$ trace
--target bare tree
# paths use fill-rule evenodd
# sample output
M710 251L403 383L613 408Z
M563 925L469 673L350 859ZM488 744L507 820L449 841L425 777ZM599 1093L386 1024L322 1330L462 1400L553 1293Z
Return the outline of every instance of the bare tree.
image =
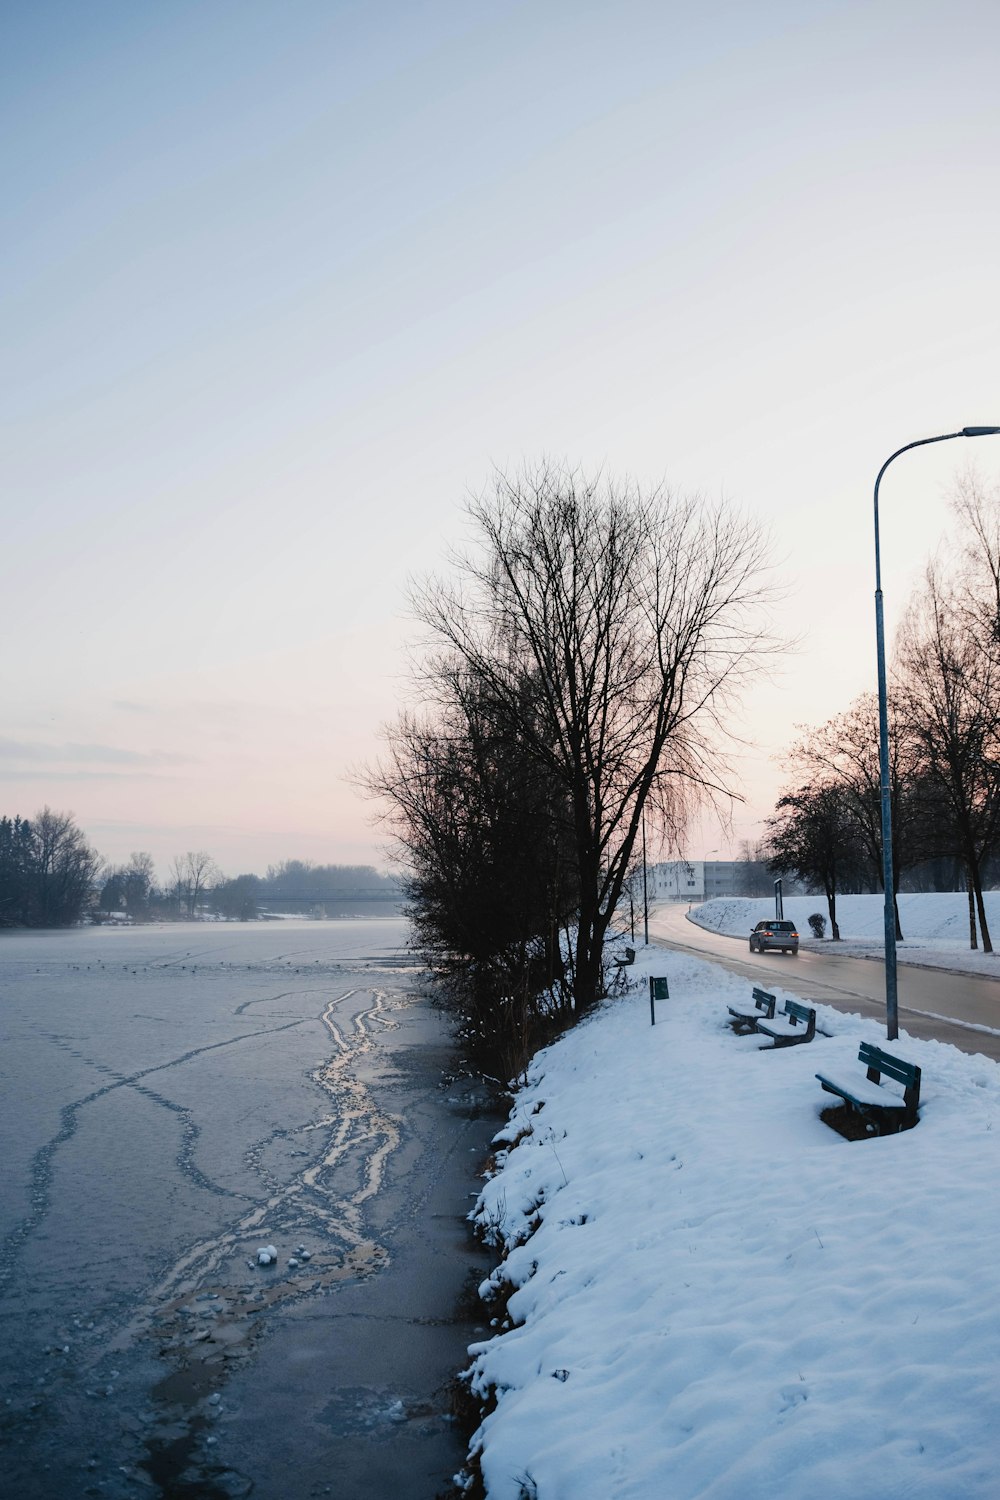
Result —
M450 676L451 703L440 701L435 717L404 715L386 734L387 752L362 783L387 806L383 821L394 833L408 871L408 909L420 947L431 957L460 1018L459 1034L477 1063L509 1078L518 1072L550 1023L558 1023L571 1011L561 936L575 909L576 885L566 800L548 768L526 746L523 734L482 686L458 670ZM438 685L439 701L448 689L443 678Z
M971 909L974 902L985 951L993 951L982 894L982 864L1000 836L1000 655L984 646L981 627L958 592L934 565L927 570L924 588L912 602L902 627L897 650L898 674L908 733L914 746L920 771L937 791L948 812L954 851L962 858L968 875ZM976 946L974 917L970 929L971 946Z
M650 904L649 878L648 869L644 870L641 858L633 860L628 869L622 884L622 909L628 908L630 937L634 940L636 933L636 914L637 910L645 914L644 908Z
M958 595L962 604L980 628L982 647L996 655L1000 650L1000 482L985 482L974 465L969 465L957 479L952 494L952 508L962 528L961 561Z
M179 902L186 910L189 918L193 918L199 901L207 890L221 875L211 855L204 851L189 851L173 858L170 874L170 882Z
M739 894L744 897L753 898L771 895L773 887L773 879L768 862L768 851L764 842L744 840L740 843L739 862L736 877Z
M857 828L851 812L847 793L841 784L830 782L802 787L781 797L774 815L768 820L770 864L780 874L793 874L811 887L819 886L826 896L833 940L841 940L836 911L837 896L856 872L859 859Z
M54 811L46 806L30 822L31 842L29 920L31 925L50 926L77 922L92 896L101 865L100 857L87 843L85 836L75 824L72 814Z
M456 659L521 728L526 744L562 787L570 812L579 893L573 983L577 1007L586 1007L600 994L604 938L630 865L645 806L670 840L697 798L732 795L719 751L729 736L733 701L746 675L774 645L761 625L760 608L771 594L764 580L766 546L757 525L727 506L596 480L547 464L509 476L499 472L491 492L468 507L478 546L456 559L457 578L430 582L414 596L419 617L430 630L432 649L424 679L429 694ZM524 713L524 683L532 684L531 711Z
M128 862L121 870L122 895L126 911L133 918L146 916L155 881L155 868L152 855L144 851L132 851Z
M843 788L876 889L883 885L878 703L874 693L860 695L849 708L815 729L800 725L801 737L788 756L789 769L806 783L833 784ZM897 877L929 852L923 833L925 808L917 794L917 779L911 744L894 694L888 695L890 798L892 821L893 867ZM896 895L893 891L897 939L902 939Z

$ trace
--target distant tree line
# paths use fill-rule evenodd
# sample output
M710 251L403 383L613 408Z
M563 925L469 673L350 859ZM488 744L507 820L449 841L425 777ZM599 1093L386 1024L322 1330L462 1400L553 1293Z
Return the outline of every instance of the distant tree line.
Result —
M399 899L400 891L399 881L395 877L382 875L369 866L322 865L296 860L290 860L269 867L260 884L260 896L267 901L319 905L348 901L367 900L374 901Z
M759 898L773 895L776 873L771 864L771 851L768 842L744 840L740 846L736 874L736 887L738 895L748 898ZM786 890L791 891L792 887L786 886Z
M71 814L45 808L32 818L0 816L0 926L43 927L71 925L82 920L174 920L211 914L229 919L253 920L265 910L310 912L340 905L399 902L401 892L398 880L367 866L318 865L294 860L270 867L264 878L250 873L226 878L207 851L191 851L174 856L165 882L157 884L153 855L143 851L132 853L126 863L106 864L75 823Z
M100 910L110 913L121 911L135 919L182 917L190 919L206 911L231 920L254 920L265 910L304 913L323 911L347 904L392 903L401 900L401 886L395 877L382 875L370 866L319 865L294 859L269 867L264 877L249 873L226 878L208 852L201 850L175 855L165 883L158 889L153 880L153 863L149 854L133 854L127 864L109 868L99 900Z
M989 487L971 470L957 484L951 504L957 524L947 550L929 566L911 599L896 640L888 695L893 861L897 890L944 890L965 889L968 895L970 947L993 951L982 893L1000 877L1000 486ZM878 712L876 694L866 694L820 727L805 729L789 758L790 783L769 821L768 860L775 872L789 872L826 896L833 939L840 938L835 906L837 894L883 889ZM896 906L897 937L903 936Z
M617 910L630 899L644 818L664 843L675 843L695 802L729 796L721 753L730 709L746 677L771 648L759 612L767 597L765 540L737 509L545 465L511 475L497 473L487 493L467 506L472 542L445 580L431 579L414 591L414 607L427 639L412 685L418 704L387 730L385 756L363 778L398 843L416 941L435 966L471 1059L508 1080L545 1035L587 1010L612 984L615 971L604 945Z

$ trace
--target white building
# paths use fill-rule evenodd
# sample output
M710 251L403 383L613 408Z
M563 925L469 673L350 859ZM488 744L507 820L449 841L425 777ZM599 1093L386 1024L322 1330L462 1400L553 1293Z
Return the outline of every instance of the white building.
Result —
M647 877L650 901L683 901L698 903L720 897L739 895L740 873L740 861L679 860L661 863L649 867Z

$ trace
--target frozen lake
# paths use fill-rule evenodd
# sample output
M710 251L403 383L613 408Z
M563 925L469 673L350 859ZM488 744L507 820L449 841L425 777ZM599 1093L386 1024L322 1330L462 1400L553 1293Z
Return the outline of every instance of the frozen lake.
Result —
M4 1355L0 1380L0 1490L19 1497L137 1496L367 1497L431 1500L461 1460L464 1446L449 1417L447 1382L481 1328L469 1321L463 1290L487 1264L469 1239L462 1215L495 1124L476 1085L456 1077L445 1024L420 991L400 919L0 932L0 1303ZM277 1249L275 1265L257 1263L262 1245Z

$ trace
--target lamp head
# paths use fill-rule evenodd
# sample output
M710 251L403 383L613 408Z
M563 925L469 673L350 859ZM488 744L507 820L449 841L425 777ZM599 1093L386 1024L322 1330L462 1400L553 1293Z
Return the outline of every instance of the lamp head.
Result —
M1000 434L1000 427L996 426L969 426L962 429L961 435L968 437L977 437Z

